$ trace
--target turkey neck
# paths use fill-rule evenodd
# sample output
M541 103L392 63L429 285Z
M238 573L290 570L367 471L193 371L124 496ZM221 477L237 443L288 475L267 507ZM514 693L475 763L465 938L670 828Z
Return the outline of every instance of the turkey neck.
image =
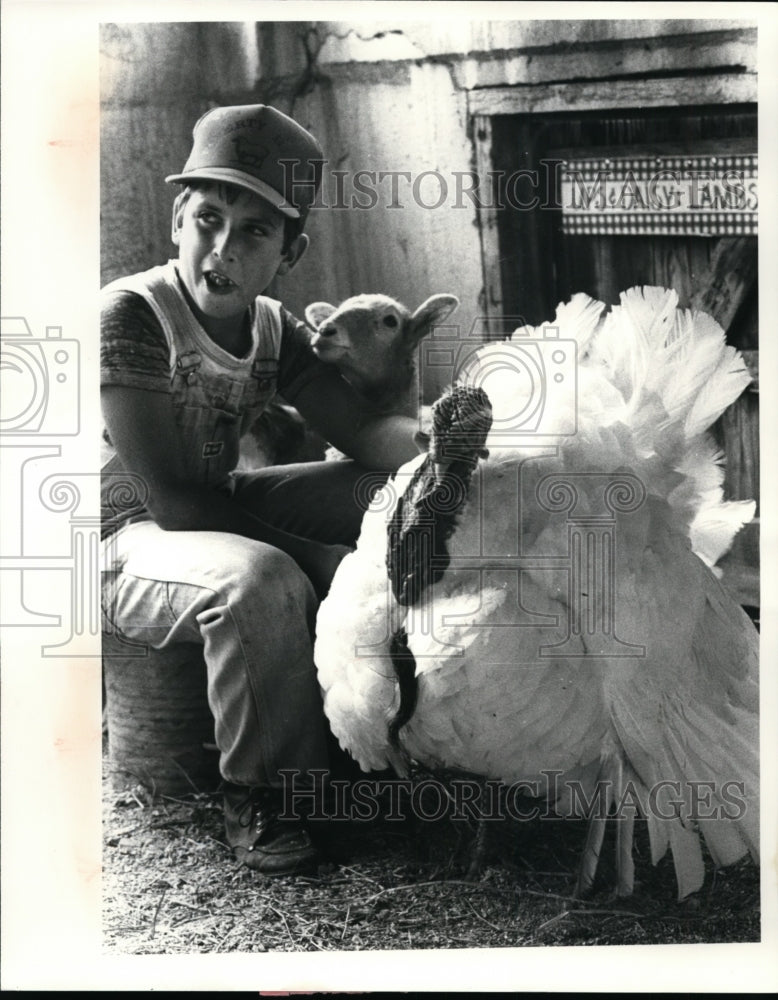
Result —
M442 577L450 562L447 543L456 526L456 519L467 497L469 483L475 468L472 462L455 460L447 464L443 471L437 472L432 457L428 456L415 472L405 493L399 500L388 528L387 568L395 599L403 606L410 606L420 600L427 587L435 583Z
M387 567L394 596L400 605L409 606L421 600L428 588L442 578L450 562L447 542L454 530L457 516L467 497L469 483L475 468L472 461L452 461L442 473L436 473L434 460L429 455L414 475L405 494L399 500L388 529ZM399 690L399 705L388 727L388 737L391 745L399 752L399 730L412 718L418 699L418 684L415 659L409 647L406 629L401 626L390 638L390 655Z

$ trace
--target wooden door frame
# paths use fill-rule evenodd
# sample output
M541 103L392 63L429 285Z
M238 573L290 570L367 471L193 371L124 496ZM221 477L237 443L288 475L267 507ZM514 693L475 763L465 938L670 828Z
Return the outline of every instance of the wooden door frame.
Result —
M499 115L527 115L568 112L614 111L716 105L757 103L757 83L754 75L738 73L695 76L684 76L495 87L471 90L467 96L468 117L472 125L476 169L479 177L487 177L492 165L492 117ZM489 336L502 336L503 294L501 275L498 224L499 206L478 204L477 209L483 282L483 306Z

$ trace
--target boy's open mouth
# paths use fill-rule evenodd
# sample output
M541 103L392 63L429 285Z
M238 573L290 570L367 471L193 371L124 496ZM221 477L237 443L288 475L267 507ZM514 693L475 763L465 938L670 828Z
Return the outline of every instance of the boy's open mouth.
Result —
M210 270L203 272L204 279L210 291L217 293L224 293L237 288L237 285L227 276L217 271Z

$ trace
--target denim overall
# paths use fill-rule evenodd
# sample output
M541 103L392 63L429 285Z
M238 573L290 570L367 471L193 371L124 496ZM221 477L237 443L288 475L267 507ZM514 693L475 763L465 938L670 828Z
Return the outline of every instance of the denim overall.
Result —
M191 482L232 491L230 474L238 464L240 438L265 408L276 392L282 327L279 302L259 296L251 308L251 346L244 358L236 358L211 340L197 321L185 299L176 275L175 262L170 261L165 265L113 282L102 291L105 296L117 291L131 291L142 296L154 312L166 337L170 354L170 380L175 417L182 445L187 477ZM109 444L105 459L109 461L113 454Z
M109 445L103 496L113 492L103 511L123 525L104 540L103 606L108 625L129 640L161 650L177 642L202 643L207 667L209 703L213 712L222 776L241 785L279 784L278 768L297 768L302 772L327 766L325 723L312 655L312 640L317 604L311 582L288 555L264 543L223 532L162 531L145 511L142 493L126 487L133 479L116 475L117 461ZM158 317L168 342L175 414L190 480L226 491L262 518L305 535L305 509L342 516L342 498L326 494L334 482L339 491L355 472L324 469L341 463L311 463L316 469L270 469L247 475L230 475L237 464L240 437L275 393L282 328L279 303L259 296L252 310L252 348L244 358L233 357L210 340L193 316L179 287L173 261L164 266L114 282L104 292L131 291L143 296ZM330 530L324 521L308 533L309 538ZM309 485L314 480L325 484L316 497Z

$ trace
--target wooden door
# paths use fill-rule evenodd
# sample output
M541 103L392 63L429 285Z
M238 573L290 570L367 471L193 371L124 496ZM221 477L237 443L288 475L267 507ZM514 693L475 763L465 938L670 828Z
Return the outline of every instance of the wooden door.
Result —
M564 228L559 192L559 164L572 158L662 155L726 155L743 149L756 153L757 116L754 104L570 113L494 115L490 121L490 155L499 212L495 214L498 240L501 310L512 326L520 319L533 325L553 317L556 305L580 290L609 304L617 303L620 290L636 285L660 285L676 289L681 307L697 307L713 314L726 330L728 342L743 351L755 377L754 385L721 417L714 430L726 457L725 495L729 499L755 499L759 504L757 236L572 234ZM735 547L725 561L727 581L745 606L758 608L759 520L739 534Z

